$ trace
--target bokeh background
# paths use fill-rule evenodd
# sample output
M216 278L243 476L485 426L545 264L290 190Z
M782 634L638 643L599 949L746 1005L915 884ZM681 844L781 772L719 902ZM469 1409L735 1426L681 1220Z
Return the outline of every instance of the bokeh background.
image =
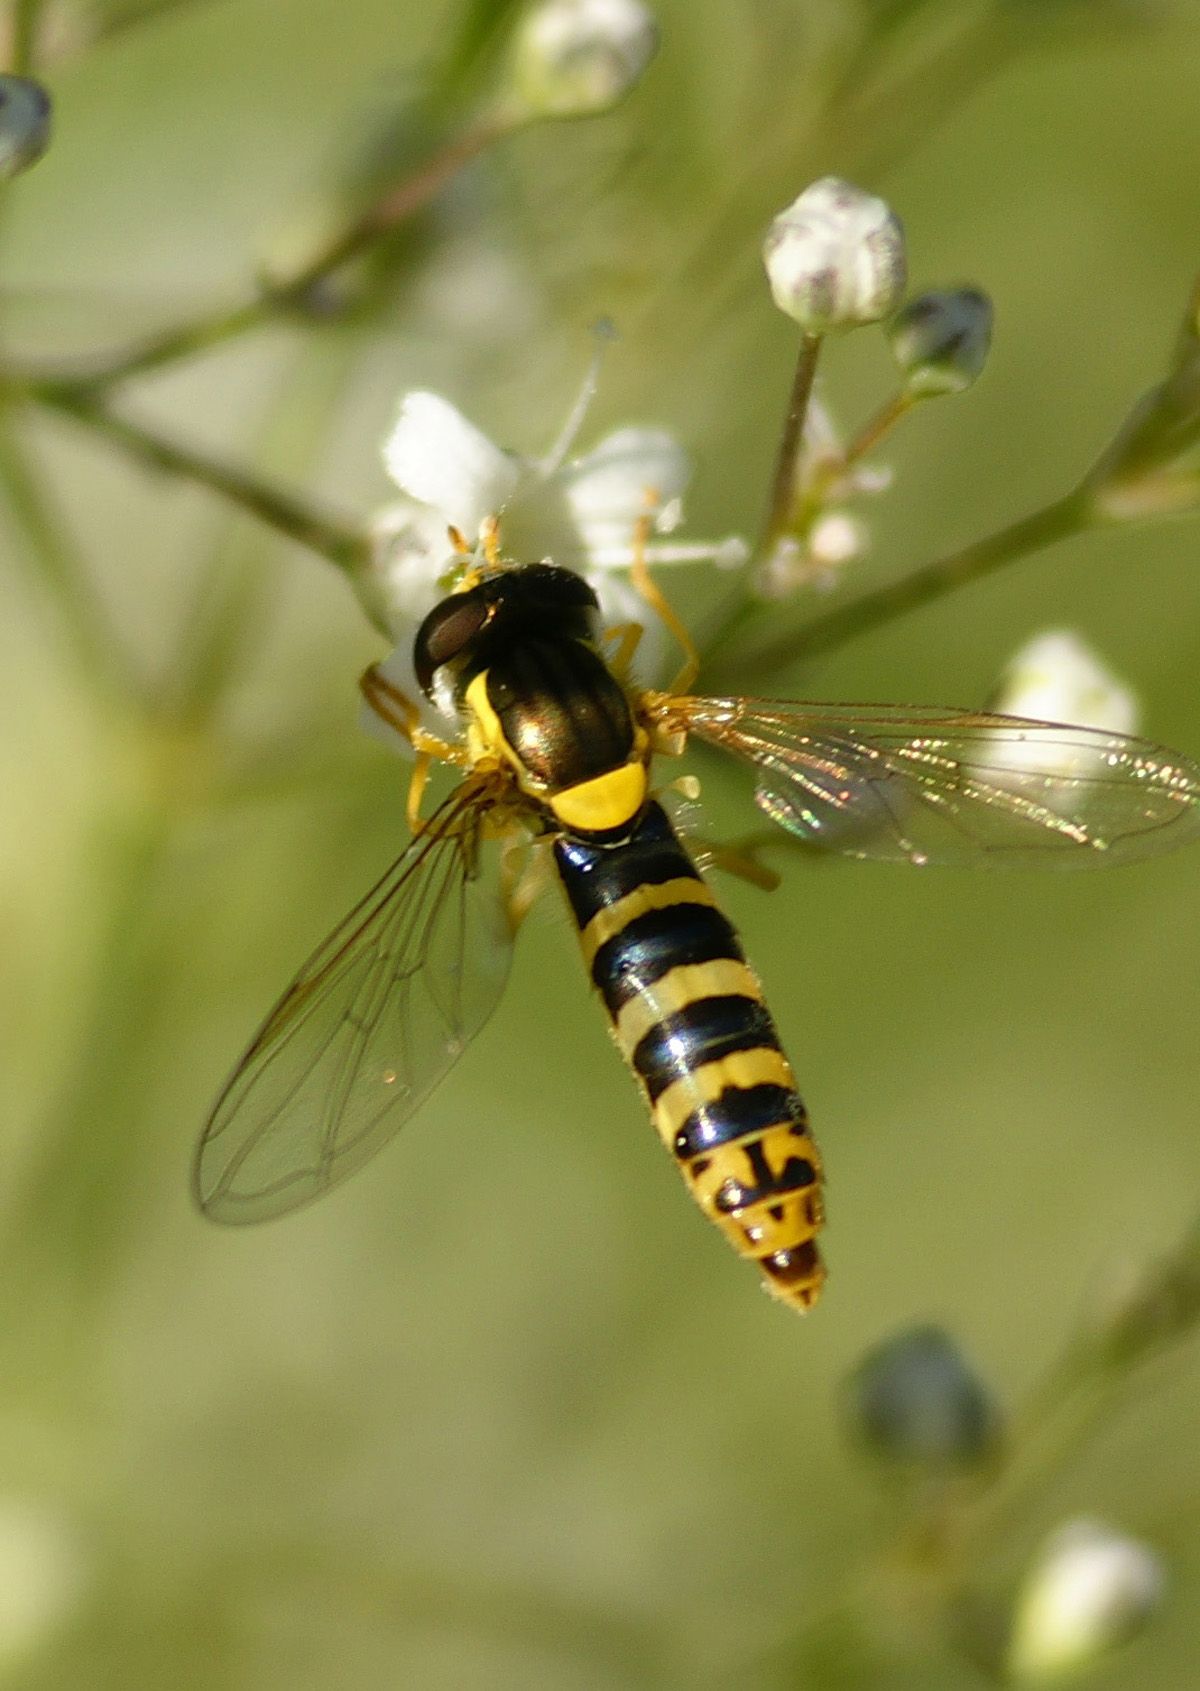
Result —
M333 1198L283 1223L238 1233L208 1226L189 1204L188 1158L216 1087L286 977L402 844L404 769L359 731L355 676L384 647L338 573L193 485L147 473L94 431L46 417L17 425L69 549L83 558L101 645L113 628L156 706L134 711L85 662L10 489L1 550L0 1125L0 1679L21 1687L538 1688L837 1685L935 1691L987 1683L943 1621L875 1573L898 1507L844 1437L841 1384L868 1348L911 1323L934 1320L960 1341L1001 1406L1017 1405L1128 1265L1170 1248L1200 1208L1196 853L1100 876L960 874L785 860L782 890L725 889L800 1072L829 1166L828 1292L805 1322L773 1304L689 1203L614 1055L554 898L528 923L503 1008L398 1144ZM372 309L322 322L285 322L131 385L121 402L155 424L361 516L389 497L377 450L404 387L439 389L498 439L535 452L553 437L590 353L588 325L603 311L619 323L588 433L636 420L673 428L695 459L689 529L752 532L761 514L796 342L759 278L760 231L809 179L832 169L885 193L905 218L916 284L981 283L998 309L994 358L971 394L921 409L885 454L897 477L845 595L994 527L1071 484L1160 368L1200 258L1200 32L1190 7L661 0L662 54L622 109L596 122L538 126L472 166L410 235ZM104 7L51 9L45 76L57 100L55 145L5 205L3 319L9 352L55 355L114 345L242 284L257 262L305 236L371 112L411 99L462 19L449 0L228 0L174 6L77 50ZM1075 540L770 682L795 696L980 704L1017 645L1047 626L1078 629L1139 692L1151 736L1200 753L1200 526L1187 518ZM1096 1671L1097 1686L1178 1689L1196 1678L1200 1471L1196 1353L1183 1344L1154 1365L1024 1504L968 1580L997 1593L1039 1535L1067 1515L1098 1514L1152 1542L1170 1563L1171 1599L1143 1639ZM832 347L824 395L851 422L882 398L890 380L883 341L871 334ZM750 815L740 771L700 765L714 825L736 832ZM712 594L701 568L672 579L685 615Z

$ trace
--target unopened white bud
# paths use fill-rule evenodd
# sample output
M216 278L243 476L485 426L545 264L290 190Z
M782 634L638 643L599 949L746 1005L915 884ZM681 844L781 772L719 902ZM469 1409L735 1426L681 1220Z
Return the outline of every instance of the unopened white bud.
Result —
M822 514L813 524L808 537L808 551L813 562L818 568L835 569L852 561L864 553L868 543L868 534L865 524L845 511L831 510Z
M860 326L891 315L902 299L906 281L906 253L902 225L886 203L840 179L828 176L811 185L773 221L764 243L764 263L775 304L811 334Z
M1126 1537L1097 1521L1077 1520L1062 1527L1050 1538L1027 1578L1018 1599L1006 1662L1010 1677L1018 1683L1045 1683L1079 1670L1138 1632L1161 1602L1165 1581L1161 1560L1148 1546Z
M956 290L928 292L908 302L888 326L888 336L894 358L904 376L906 392L918 399L962 392L974 383L985 365L989 351L993 314L990 299L978 289L965 288Z
M525 112L534 117L567 117L597 115L610 110L636 85L657 50L659 37L655 16L641 0L542 0L527 13L518 28L514 43L513 74L516 94Z

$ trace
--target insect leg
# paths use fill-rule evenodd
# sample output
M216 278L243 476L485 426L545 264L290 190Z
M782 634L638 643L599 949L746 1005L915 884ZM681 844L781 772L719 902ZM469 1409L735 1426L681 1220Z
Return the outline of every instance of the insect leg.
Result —
M684 664L669 688L670 693L688 693L700 670L700 656L685 626L650 575L646 554L647 541L652 530L653 519L648 513L637 520L634 534L631 580L636 591L656 613L682 648L685 658Z
M434 735L420 725L418 709L405 694L382 674L378 665L370 665L360 678L359 686L368 705L386 724L405 738L418 753L460 766L466 765L468 761L465 748Z
M501 862L501 887L511 929L516 933L549 879L551 860L549 852L541 842L532 842L522 833L513 832L503 843ZM520 862L520 853L529 851L525 862Z
M775 891L781 883L782 876L759 860L759 852L766 846L775 843L773 836L765 833L749 834L737 840L723 842L709 839L702 835L689 837L689 846L703 866L710 864L764 891Z
M644 633L643 625L630 621L605 630L603 639L616 641L615 649L607 660L608 666L621 682L627 682L632 662Z

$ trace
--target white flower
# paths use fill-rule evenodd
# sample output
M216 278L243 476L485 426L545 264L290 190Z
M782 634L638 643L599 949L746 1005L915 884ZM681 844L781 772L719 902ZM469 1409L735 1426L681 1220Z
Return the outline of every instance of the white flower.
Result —
M846 511L833 509L821 512L812 524L803 543L796 536L783 536L757 571L755 590L764 600L779 600L788 598L805 585L826 592L836 586L842 569L865 553L869 544L869 532L862 521Z
M383 451L385 465L405 497L380 511L373 525L373 564L359 586L370 611L388 627L398 646L381 669L418 707L427 726L444 734L446 725L421 698L412 669L412 641L421 620L442 596L464 559L449 531L454 528L474 554L489 520L499 519L503 557L520 563L549 559L583 574L597 592L606 628L636 620L645 630L634 664L635 677L646 684L661 680L677 656L670 637L623 574L632 565L637 522L649 516L654 535L670 534L682 521L682 496L691 475L686 453L667 431L651 427L624 427L604 436L590 452L571 460L567 455L596 382L593 370L557 444L544 459L528 459L499 448L441 396L420 390L405 394ZM707 561L731 568L744 562L748 549L736 536L718 543L686 544L652 538L644 552L652 564ZM401 739L368 710L363 721L392 744Z
M1004 712L1052 722L1072 723L1126 734L1136 730L1138 707L1134 694L1105 664L1078 634L1068 630L1039 633L1019 649L1005 669L995 708Z
M1122 1535L1100 1522L1079 1519L1063 1526L1050 1538L1024 1584L1018 1600L1008 1652L1008 1672L1018 1683L1036 1683L1057 1679L1088 1664L1135 1633L1161 1602L1165 1573L1160 1559L1148 1546Z
M1075 632L1068 631L1047 631L1031 638L1013 657L1004 673L992 707L1003 713L1048 722L1082 726L1124 735L1137 730L1138 699ZM1014 771L1053 775L1087 774L1087 765L1101 754L1046 742L1007 742L995 761Z

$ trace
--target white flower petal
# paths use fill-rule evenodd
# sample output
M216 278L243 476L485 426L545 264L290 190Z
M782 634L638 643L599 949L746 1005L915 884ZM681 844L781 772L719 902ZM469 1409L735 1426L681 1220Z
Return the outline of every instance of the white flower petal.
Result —
M372 556L362 584L397 643L410 642L416 627L441 596L440 582L456 556L440 514L411 500L397 501L375 514L371 524Z
M391 477L411 497L433 508L446 524L454 524L470 540L474 540L484 519L499 512L515 491L523 471L519 461L496 446L445 399L431 392L416 390L403 396L396 424L383 446L384 463Z
M673 527L681 518L679 502L692 473L686 452L666 430L629 426L606 435L593 450L563 471L560 476L564 497L588 549L630 543L636 522L650 511L656 514L669 509Z
M1135 731L1139 706L1134 695L1075 631L1045 631L1026 642L1007 666L995 708L1007 713L1054 722L1074 723L1125 734Z
M992 707L1003 713L1056 723L1076 724L1117 734L1131 734L1137 727L1138 703L1134 693L1117 678L1079 636L1071 631L1048 631L1032 638L1019 650L1006 670ZM1035 774L1088 776L1098 765L1102 750L1009 741L994 754L997 766Z

